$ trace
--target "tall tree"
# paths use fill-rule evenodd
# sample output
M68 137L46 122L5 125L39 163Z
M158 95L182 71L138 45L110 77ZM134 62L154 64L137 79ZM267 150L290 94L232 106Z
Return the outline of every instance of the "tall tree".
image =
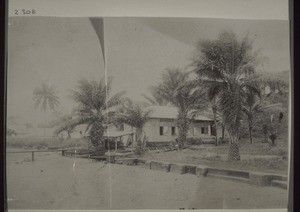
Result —
M100 82L93 81L89 81L85 79L82 79L78 81L77 89L71 91L71 95L73 99L79 106L74 110L75 116L69 123L72 126L83 124L87 124L86 132L88 129L91 139L92 145L96 147L103 146L103 135L107 124L111 123L110 117L111 117L113 113L112 109L120 104L123 96L125 92L120 92L110 97L109 96L111 89L111 81L112 80L108 79L106 84L104 79L100 80Z
M60 97L56 96L56 92L53 86L49 86L48 84L42 83L41 87L36 87L33 91L33 96L34 104L35 108L38 108L40 105L41 110L44 114L44 123L46 126L46 113L47 109L54 110L59 104L59 98ZM45 127L44 129L44 138L45 136Z
M200 77L209 81L213 84L217 84L219 88L218 97L218 104L223 115L225 125L229 134L230 140L230 146L228 156L228 160L240 160L239 147L239 141L241 126L241 121L243 113L243 103L246 96L246 90L255 90L256 88L255 83L248 77L255 73L255 68L261 63L259 52L252 51L252 43L247 36L240 40L237 37L233 31L228 30L220 33L216 40L206 40L199 43L196 50L201 53L194 57L193 63L196 72Z
M148 96L143 94L142 96L147 100L147 104L152 105L165 106L169 104L169 102L164 99L164 98L159 95L153 87L150 88L151 96L151 97Z
M256 115L261 112L263 107L262 104L260 97L260 92L258 91L254 93L253 91L246 91L246 94L243 105L243 111L247 118L248 123L249 135L250 142L252 145L253 141L252 135L253 127L253 122L255 115Z
M217 103L218 99L218 95L220 90L219 84L211 83L205 83L208 84L207 95L208 95L208 99L210 103L212 109L213 115L214 124L213 127L214 134L216 138L216 147L218 144L218 140L217 123L217 115L218 107Z
M162 73L162 82L156 86L153 87L156 93L176 107L177 107L178 111L177 124L179 133L178 140L182 146L186 140L189 127L190 118L190 112L197 110L202 111L206 106L206 94L205 89L201 87L197 84L189 80L189 74L183 71L178 68L169 69Z
M114 116L115 122L116 123L120 124L118 123L126 124L130 126L135 128L135 132L137 145L138 154L139 153L142 147L143 141L143 128L146 122L149 120L150 116L151 110L146 110L139 104L135 103L129 99L127 99L127 100L123 102L122 107L119 108Z

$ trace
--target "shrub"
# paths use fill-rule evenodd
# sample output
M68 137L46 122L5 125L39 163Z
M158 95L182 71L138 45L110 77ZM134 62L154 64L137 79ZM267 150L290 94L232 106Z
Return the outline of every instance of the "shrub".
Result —
M7 133L6 131L7 136L10 136L17 135L17 132L15 130L7 128Z
M201 138L187 138L186 143L190 145L198 145L202 144L202 142Z

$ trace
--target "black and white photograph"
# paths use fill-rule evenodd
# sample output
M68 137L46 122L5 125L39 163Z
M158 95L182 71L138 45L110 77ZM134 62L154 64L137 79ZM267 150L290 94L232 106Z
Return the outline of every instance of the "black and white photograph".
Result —
M10 17L8 21L7 106L6 135L6 169L8 210L30 210L34 209L63 210L71 209L82 210L130 209L157 210L162 209L181 210L216 209L286 209L288 202L291 123L290 119L291 81L289 20L264 20L164 17Z

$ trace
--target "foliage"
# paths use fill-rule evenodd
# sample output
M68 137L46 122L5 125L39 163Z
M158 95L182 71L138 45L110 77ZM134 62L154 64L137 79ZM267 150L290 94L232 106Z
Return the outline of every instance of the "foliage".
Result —
M59 104L59 98L60 97L56 96L56 92L53 86L50 86L44 83L42 83L41 87L36 87L33 91L33 97L35 109L39 107L40 105L41 109L41 110L44 114L44 121L43 126L39 125L39 127L47 128L48 124L46 120L46 112L49 107L50 110L54 110ZM45 130L44 128L44 138L46 137Z
M262 60L258 51L254 52L252 49L252 43L247 36L239 40L234 32L230 31L222 31L216 40L208 40L200 42L197 48L198 53L198 57L195 57L193 63L196 73L208 83L217 85L218 91L218 103L221 113L223 114L224 122L230 137L230 145L228 157L229 160L240 160L239 147L239 139L241 131L241 122L243 114L243 104L246 97L246 91L256 91L256 85L251 77L255 72L255 70Z
M289 87L289 71L282 71L284 72L273 73L269 73L267 72L256 74L259 78L258 82L259 82L261 88L265 89L267 86L269 89L270 93L268 94L269 96L273 94L275 94L275 96L279 96L276 94L284 94L288 93Z
M260 136L262 133L264 136L264 142L268 142L271 132L276 132L277 136L286 135L286 129L288 129L287 123L289 99L288 85L288 81L279 73L271 74L267 73L261 74L255 74L254 77L260 77L256 80L261 91L260 94L260 98L256 97L255 96L253 100L244 102L246 107L252 106L253 113L252 117L253 125L252 131L254 136ZM269 93L266 93L266 86L272 88L272 84L274 84L273 89L269 89ZM245 132L244 131L243 136L249 136L249 133ZM273 113L273 123L270 118ZM246 115L250 116L247 111L244 111ZM244 123L244 128L246 127ZM283 72L287 74L289 73ZM246 116L246 118L250 118Z
M41 87L36 87L33 92L33 97L35 109L36 108L40 106L42 111L45 113L48 107L50 110L54 110L59 104L59 98L60 97L56 96L56 92L53 86L50 86L44 83L42 83Z
M195 138L191 137L193 138L187 138L187 142L186 143L190 145L199 145L203 143L201 139L202 138Z
M162 82L152 88L156 93L168 102L177 107L178 112L177 124L179 131L178 141L182 144L186 141L187 133L189 126L190 115L189 112L196 111L202 111L206 107L205 94L205 90L197 84L189 81L189 77L188 73L184 72L178 68L169 69L162 73Z
M52 125L56 126L55 127L55 129L54 134L57 135L62 132L66 131L68 135L68 139L72 138L71 137L71 133L74 131L75 125L71 122L73 122L73 118L72 115L59 115L53 122L52 120Z
M143 94L142 96L147 100L147 104L152 105L165 106L169 104L169 102L167 101L157 93L157 92L152 86L150 89L151 95L151 97L148 96Z
M11 136L17 135L17 132L15 130L7 128L6 135L10 137Z
M260 92L258 88L255 91L255 92L252 90L246 90L246 94L243 105L243 109L242 109L247 118L248 123L248 127L249 133L250 143L253 143L253 139L252 135L253 129L253 120L256 115L262 111L262 106L260 96Z
M114 116L114 122L117 124L125 124L130 125L130 126L135 128L136 132L136 139L138 146L138 150L143 147L142 146L142 142L143 138L142 139L143 128L145 124L149 119L150 117L151 110L146 110L140 105L136 103L135 103L129 99L126 99L126 102L125 99L122 105L116 112Z
M253 131L255 135L258 135L263 134L264 136L264 141L262 142L269 142L270 137L268 137L272 134L276 134L277 138L282 136L286 138L287 140L288 119L288 111L283 107L270 107L273 105L269 105L269 107L263 108L262 112L258 116L254 117L254 126ZM279 121L280 114L284 114L281 120Z
M111 89L111 81L109 78L106 83L104 79L99 82L93 81L89 81L85 79L78 80L77 90L71 90L73 100L79 105L74 111L75 116L70 123L70 127L76 126L82 124L87 124L86 131L90 130L89 131L91 137L91 141L94 146L98 146L103 144L103 135L105 127L112 121L108 118L111 117L113 113L112 109L119 105L125 92L120 92L110 97L109 96Z

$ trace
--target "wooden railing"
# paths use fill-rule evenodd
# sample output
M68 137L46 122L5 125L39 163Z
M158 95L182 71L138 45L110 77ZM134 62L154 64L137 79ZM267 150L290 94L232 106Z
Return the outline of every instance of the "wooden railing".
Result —
M35 159L35 155L34 155L37 151L38 153L43 152L61 152L63 157L65 154L66 149L57 149L55 150L27 150L13 151L9 151L5 152L8 154L17 153L31 153L32 157L32 161L36 160Z

